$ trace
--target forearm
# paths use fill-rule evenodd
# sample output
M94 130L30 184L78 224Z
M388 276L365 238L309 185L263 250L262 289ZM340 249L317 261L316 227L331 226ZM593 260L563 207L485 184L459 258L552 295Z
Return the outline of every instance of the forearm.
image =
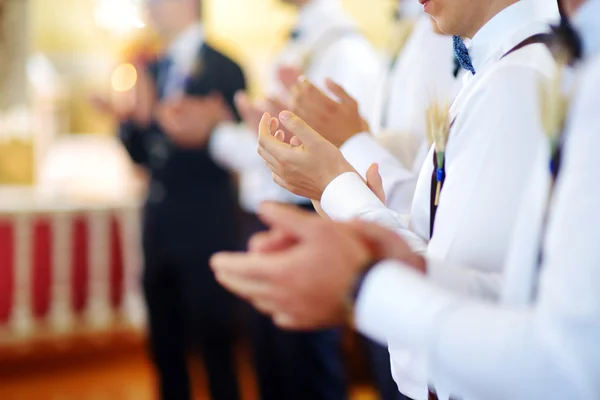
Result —
M382 180L384 192L386 196L386 205L393 210L402 214L409 214L415 187L418 176L412 169L412 167L407 167L371 135L367 133L361 133L351 138L341 146L340 150L346 159L356 170L360 175L364 177L368 168L374 163L378 164L380 173Z
M345 173L334 179L326 188L321 199L321 208L332 220L347 221L356 218L380 224L400 234L407 242L415 252L424 253L427 247L427 242L409 229L403 216L387 207L377 197L366 185L360 176L354 173Z
M247 169L254 168L263 164L262 160L256 151L257 143L256 134L251 131L243 124L237 124L228 122L219 124L213 132L208 145L209 152L212 158L219 164L227 169L231 169L237 172L242 172Z
M548 324L550 319L541 312L533 309L512 310L465 299L428 282L428 278L415 272L398 262L386 261L376 266L365 278L355 306L355 322L358 330L374 339L383 343L390 341L407 349L426 355L429 361L429 379L436 385L464 398L507 399L554 398L581 398L579 383L573 377L578 371L570 361L561 337L553 337L550 332L561 332Z

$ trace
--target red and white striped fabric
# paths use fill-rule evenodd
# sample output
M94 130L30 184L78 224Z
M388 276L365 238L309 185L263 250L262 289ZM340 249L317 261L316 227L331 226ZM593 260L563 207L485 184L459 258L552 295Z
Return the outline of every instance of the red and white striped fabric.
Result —
M138 324L143 320L139 295L140 242L139 227L139 207L135 203L103 205L53 203L38 200L33 194L21 190L19 196L11 195L14 201L7 201L4 191L0 191L0 219L0 328L12 335L27 335L42 327L64 332L73 327L75 322L95 328L103 328L116 319L125 319Z

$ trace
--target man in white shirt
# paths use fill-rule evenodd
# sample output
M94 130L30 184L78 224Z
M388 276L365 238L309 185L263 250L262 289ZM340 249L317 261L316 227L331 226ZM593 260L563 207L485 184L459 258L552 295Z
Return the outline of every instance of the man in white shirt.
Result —
M600 118L598 112L600 80L600 37L599 32L600 0L565 0L565 10L576 13L574 21L581 33L586 61L582 66L566 129L560 172L549 210L547 207L552 175L548 169L550 155L548 143L542 143L534 157L536 162L528 175L529 191L522 197L519 224L515 232L505 274L506 285L501 306L459 295L436 285L425 275L433 263L459 274L469 274L469 267L423 257L413 252L402 239L379 227L365 223L342 226L271 205L263 209L263 218L274 226L270 234L256 237L251 244L255 252L249 255L222 255L213 259L218 278L271 313L280 325L294 327L325 326L344 317L344 299L354 299L354 315L358 329L382 341L393 340L428 354L430 380L467 399L596 399L600 397L600 348L596 345L600 327L600 299L597 288L600 277L600 254L597 239L600 222L600 190L596 187L595 154L600 142ZM550 215L547 231L543 232L543 219L548 209ZM327 265L318 278L307 280L322 265ZM369 268L374 258L389 258ZM541 237L543 241L543 263L539 263ZM285 285L283 281L304 282L300 285ZM289 268L281 268L283 259ZM273 274L275 264L280 268Z
M458 264L472 266L468 274L455 273L451 268L429 268L428 275L431 280L448 289L463 295L497 301L501 287L501 274L506 258L521 195L526 187L526 174L532 167L535 153L545 138L538 115L538 84L552 75L554 62L546 46L533 40L548 29L546 24L539 22L530 2L509 0L493 2L440 2L432 0L424 3L425 10L436 19L441 30L471 38L469 56L463 63L466 70L462 89L446 118L451 126L445 152L445 179L438 206L433 162L427 161L421 171L410 216L410 226L376 197L354 171L354 164L378 162L382 157L374 144L368 154L357 154L362 160L346 160L338 150L292 115L284 112L280 117L282 125L296 135L303 144L297 147L287 146L271 136L266 119L259 141L259 151L272 170L278 183L296 193L321 201L322 208L332 219L345 220L357 217L376 221L400 231L415 251ZM425 362L416 353L403 351L402 345L390 340L388 344L392 354L393 371L401 391L410 397L420 400L427 397ZM387 179L395 179L395 174L382 175L384 186ZM435 215L435 233L430 239ZM434 159L433 148L426 160Z
M371 162L365 155L377 151L379 171L384 178L387 206L401 214L410 213L416 182L430 144L426 139L426 111L432 100L438 98L453 99L460 85L453 75L453 61L452 38L438 31L436 22L421 11L418 16L408 15L403 22L405 27L410 23L412 31L393 62L390 71L381 82L375 106L368 119L372 125L372 135L364 130L364 123L354 102L339 85L332 83L328 85L342 101L336 102L315 88L306 80L296 86L291 110L325 138L339 148L341 152L348 160L352 160L353 166L361 175L365 176Z
M360 33L357 25L345 11L339 0L287 0L298 8L297 22L288 42L275 61L267 80L267 102L252 104L243 93L236 98L244 124L230 122L220 124L207 140L210 153L223 166L239 174L240 204L246 213L244 234L248 236L266 228L255 215L260 203L267 199L313 208L310 200L294 195L278 186L272 181L270 172L256 153L256 129L262 112L282 108L289 99L288 89L302 73L324 90L326 78L331 78L343 84L358 101L362 109L369 110L373 102L372 88L382 74L379 56L366 38ZM341 330L337 329L314 332L285 332L278 329L266 315L252 315L253 339L260 391L262 400L297 399L345 399L347 395L340 349ZM379 374L393 387L388 361ZM397 399L397 393L393 392L387 399Z

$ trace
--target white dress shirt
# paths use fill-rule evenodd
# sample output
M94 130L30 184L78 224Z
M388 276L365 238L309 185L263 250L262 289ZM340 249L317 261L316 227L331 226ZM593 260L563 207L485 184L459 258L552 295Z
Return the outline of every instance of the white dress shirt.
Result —
M600 189L597 184L597 150L600 146L600 113L600 36L594 34L600 21L600 0L589 0L579 12L575 22L582 30L589 61L583 66L566 131L561 172L552 198L548 228L544 235L544 261L538 278L538 257L542 220L546 207L550 182L548 144L544 143L539 149L534 167L528 175L528 191L521 204L520 219L514 234L504 278L506 282L501 304L495 305L447 291L397 262L389 261L380 263L366 277L356 305L356 322L361 331L380 340L387 340L426 354L429 364L429 376L437 387L442 387L466 400L572 399L593 400L600 398L600 348L597 343L600 332L600 247L598 243L600 220ZM466 274L472 265L451 260L442 262L430 260L428 264Z
M386 183L394 182L394 193L388 193L387 206L402 214L409 214L418 176L428 150L425 113L432 100L441 99L451 102L460 84L453 76L453 49L451 37L438 34L433 29L431 18L422 12L421 7L421 14L416 21L414 29L399 55L395 64L382 88L380 96L373 112L373 134L361 133L351 138L342 145L340 150L363 177L372 162L378 162L380 173ZM379 147L377 142L387 149L391 154L380 152L383 158L376 160L365 157L373 146ZM397 160L391 159L392 154Z
M326 78L330 78L346 89L349 94L355 98L364 114L371 110L374 97L372 89L382 74L381 58L369 42L359 31L357 26L344 10L339 0L314 0L300 9L297 24L298 39L289 41L274 64L266 93L279 96L283 91L277 77L277 71L280 66L306 67L305 76L317 86L324 90ZM256 153L257 127L247 127L243 125L222 124L215 131L209 144L209 148L214 159L224 166L236 170L240 175L240 200L243 208L249 212L255 212L260 203L266 200L297 203L309 201L287 191L273 182L272 175L260 157Z
M171 63L166 76L159 77L159 79L166 79L164 86L164 96L168 98L183 95L184 90L185 80L191 73L197 60L200 48L204 42L204 37L202 25L199 22L191 25L186 29L172 42L167 50L167 55L170 59Z
M450 119L454 121L446 150L446 178L437 212L434 236L430 242L430 185L433 168L432 161L425 162L418 181L408 228L399 215L382 204L371 192L358 175L351 173L341 175L328 185L321 200L322 207L332 218L344 220L356 217L372 220L396 229L407 238L416 251L425 252L434 259L444 260L462 268L439 267L433 262L429 269L429 278L440 286L465 296L496 301L500 294L502 280L501 276L521 198L527 184L527 173L533 167L537 150L545 140L539 118L538 95L540 82L552 76L554 62L545 44L534 44L502 57L529 36L547 31L547 24L537 22L530 3L523 1L509 6L490 20L472 39L470 52L477 75L466 72L462 89L450 109ZM407 353L401 343L396 343L394 338L378 337L389 345L395 377L402 392L412 398L423 399L427 397L424 366L416 353ZM433 160L431 151L425 160ZM367 153L364 157L378 157Z

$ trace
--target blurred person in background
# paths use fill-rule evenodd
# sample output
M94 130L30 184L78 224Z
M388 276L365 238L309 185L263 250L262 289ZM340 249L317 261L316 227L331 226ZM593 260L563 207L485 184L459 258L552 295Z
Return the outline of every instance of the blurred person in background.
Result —
M191 392L186 357L191 350L201 354L207 371L211 397L216 400L235 400L240 398L234 363L233 340L234 331L233 300L216 282L207 262L215 251L234 248L237 244L237 201L230 175L214 162L206 148L195 139L198 132L208 135L223 120L236 121L238 115L233 103L235 93L246 88L244 74L238 65L205 42L202 25L199 21L201 3L197 0L146 0L149 21L166 44L166 49L156 62L139 67L133 101L113 105L97 98L96 103L120 120L120 138L134 162L146 168L150 177L149 189L143 215L143 247L144 259L143 286L148 309L150 349L159 377L161 398L165 400L190 400Z
M275 184L263 161L256 153L257 130L259 121L264 111L275 113L289 107L293 95L292 90L300 76L304 76L330 96L339 100L339 87L328 80L332 80L344 86L357 101L357 107L366 114L372 109L374 98L373 88L382 74L381 58L343 8L340 0L283 0L299 9L297 22L286 44L271 67L264 91L267 95L267 100L252 102L244 92L237 95L236 101L243 119L242 125L230 120L220 124L212 134L203 136L213 157L223 166L239 173L240 179L240 202L245 212L245 239L266 228L256 215L259 205L267 200L296 204L313 211L311 201L292 194ZM251 311L251 323L256 366L262 400L299 399L347 399L346 381L341 353L341 329L336 329L306 332L288 332L278 329L267 316ZM374 345L370 354L376 362L372 368L381 393L386 400L399 398L389 370L389 356L385 347ZM198 132L199 140L205 132Z

